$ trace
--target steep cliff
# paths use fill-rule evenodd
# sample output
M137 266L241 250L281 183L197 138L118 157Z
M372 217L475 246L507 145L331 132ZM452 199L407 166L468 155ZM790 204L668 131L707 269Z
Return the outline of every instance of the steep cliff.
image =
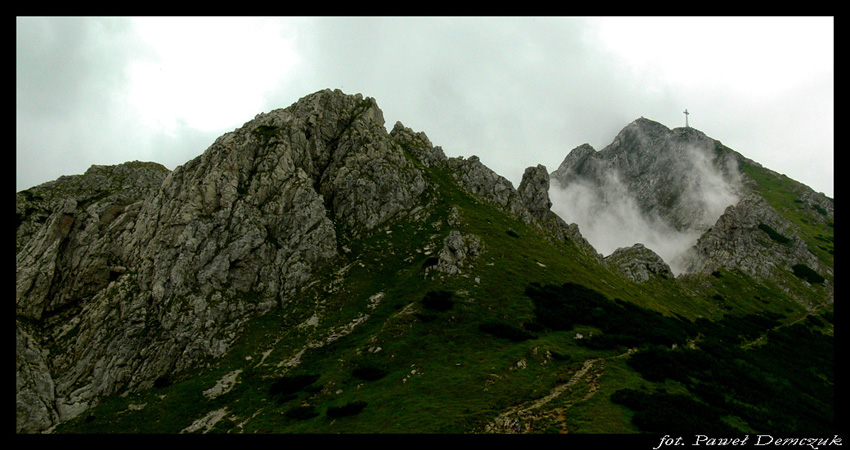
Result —
M85 175L65 177L17 194L17 427L21 432L39 431L78 415L109 394L148 388L227 353L246 321L290 300L318 271L351 249L359 239L387 223L421 211L435 194L423 175L423 169L433 165L445 167L464 189L530 222L532 215L512 185L473 159L449 159L421 133L415 133L399 123L387 134L382 112L373 99L326 90L304 97L290 107L260 114L236 130L220 137L201 155L170 172L155 163L131 163L110 167L93 166ZM478 253L477 237L455 233L446 238L440 268L453 274L464 258ZM544 198L527 198L539 218L549 210Z
M36 431L81 413L100 397L122 390L149 387L170 373L182 371L226 352L245 320L287 300L319 268L343 251L344 243L415 207L426 186L421 174L386 133L381 111L372 99L323 90L302 99L290 107L261 114L242 127L217 139L203 154L169 173L160 166L130 164L114 167L93 167L84 176L68 177L18 193L17 309L19 341L18 372L34 375L18 377L18 431Z
M215 141L202 154L171 171L153 162L100 166L16 194L16 432L53 432L425 432L512 431L507 418L550 431L599 431L587 421L564 413L579 403L609 419L604 432L633 432L640 428L608 400L614 390L655 380L625 362L656 347L694 346L695 333L717 333L728 314L766 314L796 323L812 314L828 319L832 301L833 207L830 200L761 167L693 129L669 129L643 118L631 124L601 153L585 145L573 151L551 176L543 165L528 167L518 188L473 157L448 157L424 135L397 122L388 133L381 110L372 98L323 89L284 108L264 113ZM583 185L588 196L625 196L675 232L695 233L685 275L674 278L670 265L651 246L632 243L603 257L573 222L557 214L554 194L572 182ZM753 340L767 332L761 321L744 334ZM708 185L720 189L720 197L700 196ZM621 375L604 379L606 363ZM822 321L814 329L829 334L832 326Z
M803 185L767 169L693 128L669 128L641 117L625 127L608 146L598 152L586 144L573 149L551 175L560 198L570 197L555 209L567 217L583 216L577 219L587 235L599 239L600 233L645 239L652 242L637 242L660 254L677 274L699 273L708 274L722 268L741 271L760 280L769 280L785 285L785 276L804 266L827 277L826 285L831 287L833 201ZM594 217L610 214L608 223L594 222ZM618 249L619 254L610 260L622 261L623 254ZM644 234L629 234L643 227ZM622 250L632 244L623 242Z
M644 214L659 219L677 231L704 230L710 227L727 206L734 203L740 194L741 182L734 152L694 128L668 128L661 124L641 117L626 126L609 145L597 152L586 144L571 151L551 176L564 189L574 183L587 183L596 188L592 191L604 201L625 193L633 199Z

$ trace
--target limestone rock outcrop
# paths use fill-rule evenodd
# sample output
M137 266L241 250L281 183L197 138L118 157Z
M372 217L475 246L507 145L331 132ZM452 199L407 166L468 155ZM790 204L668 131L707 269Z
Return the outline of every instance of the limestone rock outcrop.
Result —
M597 183L603 198L614 176L617 189L633 197L647 213L661 218L677 229L698 230L703 236L687 254L688 271L705 275L721 268L763 277L801 265L832 278L832 267L814 254L795 222L754 192L755 181L739 178L740 156L694 129L670 129L643 118L629 125L600 153L588 145L577 147L551 175L542 164L526 168L518 188L474 157L448 157L424 135L397 122L389 133L375 99L325 89L302 98L288 107L265 112L217 139L200 155L171 171L157 163L133 162L112 166L93 166L82 175L66 176L16 194L16 432L44 432L59 423L80 416L107 396L128 394L164 384L212 364L231 349L248 321L278 307L284 309L310 301L307 289L321 289L329 271L337 277L324 294L330 295L350 267L371 268L358 259L357 243L391 235L395 244L415 234L415 254L402 255L419 276L458 277L457 282L482 283L474 272L479 260L498 267L487 252L503 237L469 222L483 214L507 215L541 231L545 244L570 242L581 252L568 251L568 262L639 282L674 278L668 264L642 244L619 249L604 259L578 230L552 211L551 184ZM801 188L795 194L800 207L811 213L804 223L832 227L833 202ZM343 336L370 316L363 314L314 342L317 348ZM186 430L209 429L227 410L218 409ZM292 327L318 327L320 316L308 314ZM208 397L227 389L241 372L233 371ZM368 308L375 308L388 290L371 290ZM714 187L724 194L713 198L697 195ZM298 365L298 353L283 367ZM403 307L398 316L410 316L411 308Z
M419 196L427 189L425 178L386 131L382 112L373 99L326 90L304 97L290 107L265 113L217 139L204 153L170 172L156 164L134 163L111 167L93 167L84 176L68 177L18 193L17 260L17 432L37 432L80 414L107 394L151 387L157 379L173 376L225 353L247 319L283 302L319 268L336 258L345 239L352 239L405 214L420 202Z
M550 177L545 166L538 165L526 168L519 187L517 191L520 202L528 213L525 217L525 221L534 223L539 227L548 231L562 240L571 242L586 255L602 262L602 256L581 234L577 225L573 223L569 224L551 210L552 202L549 195L550 183Z
M691 128L668 128L661 124L641 117L626 126L609 145L598 152L585 143L571 151L551 176L561 187L567 187L574 183L584 183L592 194L598 196L600 205L610 201L614 197L625 196L634 201L645 215L658 218L677 231L705 231L713 224L726 207L736 202L741 193L741 181L737 166L736 153L698 130Z
M398 122L390 134L402 148L412 154L427 167L439 167L448 171L459 187L483 201L494 205L525 222L541 228L553 234L558 239L572 242L585 254L600 261L602 257L581 234L576 224L568 224L551 210L552 203L549 197L550 177L544 165L531 166L526 169L519 187L515 188L510 181L498 174L482 163L477 156L447 158L440 146L433 146L425 134L421 132L416 133Z
M473 259L485 251L483 244L478 236L471 234L465 234L453 228L443 242L443 246L438 253L436 264L427 268L425 273L433 271L445 273L451 275L456 275L462 273L469 265Z
M530 217L517 192L510 181L495 172L482 163L477 155L466 158L460 157L448 158L443 165L449 170L457 184L466 191L486 201L495 205L512 214L525 220Z
M794 225L782 216L761 197L755 194L750 194L741 199L736 205L728 207L725 212L711 229L701 236L688 255L689 271L694 272L710 273L720 268L741 270L746 273L762 278L770 278L774 269L790 271L794 265L803 264L821 273L832 274L831 269L822 265L815 254L810 252L805 242L799 237Z
M670 268L662 258L642 244L638 243L633 246L618 249L611 254L604 258L605 264L622 274L625 278L641 283L648 281L655 277L670 279L675 278Z
M397 122L389 134L402 149L409 152L427 167L439 166L445 162L447 158L441 147L433 145L430 140L424 132L416 132L409 128L404 126L401 122Z

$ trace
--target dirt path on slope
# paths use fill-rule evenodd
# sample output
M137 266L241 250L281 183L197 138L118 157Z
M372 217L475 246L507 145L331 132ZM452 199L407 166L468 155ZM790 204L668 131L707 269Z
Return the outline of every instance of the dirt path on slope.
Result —
M500 414L492 421L484 427L484 433L516 434L540 431L555 426L560 430L566 429L566 411L574 404L585 401L593 397L599 389L598 379L603 375L606 360L628 357L637 350L632 349L624 353L611 357L590 359L585 361L581 369L574 373L568 381L555 387L546 396L510 408ZM564 401L557 407L541 411L542 407L556 399L560 399L565 393L572 394L579 394L585 387L586 391L580 398Z

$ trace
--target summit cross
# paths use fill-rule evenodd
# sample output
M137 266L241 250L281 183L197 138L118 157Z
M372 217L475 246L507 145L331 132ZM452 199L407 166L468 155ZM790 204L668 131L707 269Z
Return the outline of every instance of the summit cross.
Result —
M686 128L689 127L688 122L688 117L689 113L686 108L686 110L684 112L686 119Z

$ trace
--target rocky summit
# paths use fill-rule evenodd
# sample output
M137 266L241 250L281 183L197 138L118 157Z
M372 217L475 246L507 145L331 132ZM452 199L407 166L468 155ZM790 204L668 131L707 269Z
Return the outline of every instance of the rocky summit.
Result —
M325 89L302 98L288 107L263 113L214 141L202 154L171 171L151 161L97 167L16 193L16 432L21 433L538 433L628 433L702 429L687 425L698 421L722 432L770 431L781 422L795 424L782 431L831 430L833 259L833 200L762 166L692 128L670 129L642 117L629 125L599 152L586 145L573 149L551 175L542 164L527 168L517 188L475 157L449 157L424 134L397 122L388 132L381 109L372 98ZM575 225L556 213L552 189L566 189L582 185L581 195L602 199L626 195L644 214L695 237L678 262L678 273L646 243L636 242L603 256ZM767 388L772 398L797 402L803 395L818 413L788 411L781 402L759 403ZM674 403L691 412L666 423L658 421ZM759 388L746 383L741 371L775 381ZM687 379L664 365L697 364ZM746 368L728 362L742 359L741 351L760 356ZM805 371L782 374L790 359Z

